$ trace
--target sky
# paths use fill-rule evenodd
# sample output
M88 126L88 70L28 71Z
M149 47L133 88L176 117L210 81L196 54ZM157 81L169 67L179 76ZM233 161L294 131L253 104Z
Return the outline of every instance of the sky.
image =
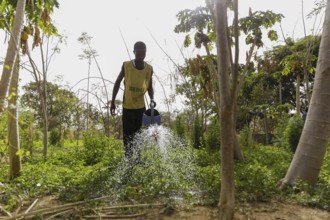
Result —
M53 22L59 28L59 33L67 37L67 43L62 45L60 54L56 55L50 66L48 79L53 82L58 76L62 76L62 81L56 81L64 85L75 86L72 91L76 91L80 88L86 89L87 81L78 81L88 76L88 61L79 59L85 46L78 42L78 37L84 32L92 37L91 46L98 53L97 60L103 75L108 80L114 82L121 68L122 62L133 58L133 46L136 41L144 41L147 46L147 55L145 60L153 65L156 78L154 78L155 97L159 110L166 110L163 101L165 97L163 87L168 98L173 92L170 75L175 73L175 67L162 50L166 51L173 61L179 64L183 63L184 59L199 53L204 54L204 50L191 47L182 49L184 34L174 34L174 28L178 23L176 15L181 9L194 9L205 4L205 0L123 0L119 1L103 0L92 1L88 0L59 0L60 8L56 9L52 17ZM283 33L287 37L300 38L304 36L302 18L301 0L240 0L239 5L239 16L243 18L248 12L250 6L252 11L261 10L271 10L276 13L282 13L285 17L282 22ZM304 13L308 14L314 6L314 0L304 0ZM305 20L307 34L311 34L314 20ZM93 62L90 71L92 76L101 76L96 66ZM29 73L22 72L21 77L22 83L30 81L31 77ZM241 48L242 60L247 49L242 44ZM112 94L112 84L108 84L107 88L110 95ZM182 99L177 99L175 103L180 103L177 108L182 108ZM268 43L264 49L270 49L275 43ZM100 84L100 80L95 79L91 83ZM117 99L122 99L122 94L118 93ZM172 106L171 110L175 110L177 106ZM277 30L281 30L277 24ZM163 48L161 50L157 43ZM280 37L279 42L284 38ZM316 22L317 26L321 22Z

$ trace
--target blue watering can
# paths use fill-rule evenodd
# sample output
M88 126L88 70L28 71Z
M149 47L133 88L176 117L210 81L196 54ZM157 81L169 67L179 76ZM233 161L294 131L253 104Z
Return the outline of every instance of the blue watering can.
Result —
M151 101L150 108L145 111L143 117L143 124L144 126L148 126L154 124L160 125L161 121L161 118L159 112L154 108L156 103L152 102Z

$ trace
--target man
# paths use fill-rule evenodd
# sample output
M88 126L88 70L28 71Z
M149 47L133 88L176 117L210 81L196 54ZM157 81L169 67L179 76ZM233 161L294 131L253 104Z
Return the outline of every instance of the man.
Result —
M133 150L133 139L135 134L142 126L143 115L145 111L144 95L147 91L151 101L155 106L154 98L154 94L152 84L152 78L153 70L152 66L148 64L144 61L146 54L146 46L144 42L139 41L135 43L134 48L135 60L127 61L123 63L121 71L118 76L114 85L111 104L110 109L112 115L115 115L115 108L116 110L115 102L116 96L120 87L120 82L124 79L123 113L122 117L123 127L123 140L124 144L125 156L131 163L132 162ZM139 158L138 157L136 163L140 163Z

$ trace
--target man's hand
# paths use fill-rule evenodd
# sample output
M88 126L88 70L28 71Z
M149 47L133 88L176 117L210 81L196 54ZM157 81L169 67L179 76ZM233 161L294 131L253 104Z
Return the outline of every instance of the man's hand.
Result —
M115 109L116 111L116 106L114 101L112 101L110 107L110 111L112 116L115 116L116 114Z
M152 99L151 98L150 106L153 105L153 107L156 107L156 102Z

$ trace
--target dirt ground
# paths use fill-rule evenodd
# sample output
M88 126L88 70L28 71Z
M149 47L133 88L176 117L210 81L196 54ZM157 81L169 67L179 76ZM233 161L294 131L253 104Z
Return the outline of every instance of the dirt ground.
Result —
M315 209L293 204L276 202L270 203L258 203L238 204L236 205L235 220L330 220L330 212L324 211L319 209ZM217 209L208 207L202 207L193 207L190 209L185 210L175 211L173 215L164 217L161 216L157 219L162 220L211 220L216 219L217 213Z
M40 213L35 215L44 216L37 219L115 219L138 220L213 220L217 219L217 207L177 205L174 207L139 205L141 207L130 208L130 212L127 208L121 208L126 205L116 204L116 205L103 202L99 205L91 207L83 203L64 204L51 196L49 197L45 197L34 200L35 206L31 206L32 201L24 205L15 215L26 212L27 209L30 208L29 214ZM318 209L310 208L295 204L273 201L275 202L259 203L252 203L236 204L235 220L330 220L330 212ZM6 219L10 217L0 210L0 219ZM30 219L33 215L28 216L23 216ZM42 215L39 211L39 210L44 210Z

